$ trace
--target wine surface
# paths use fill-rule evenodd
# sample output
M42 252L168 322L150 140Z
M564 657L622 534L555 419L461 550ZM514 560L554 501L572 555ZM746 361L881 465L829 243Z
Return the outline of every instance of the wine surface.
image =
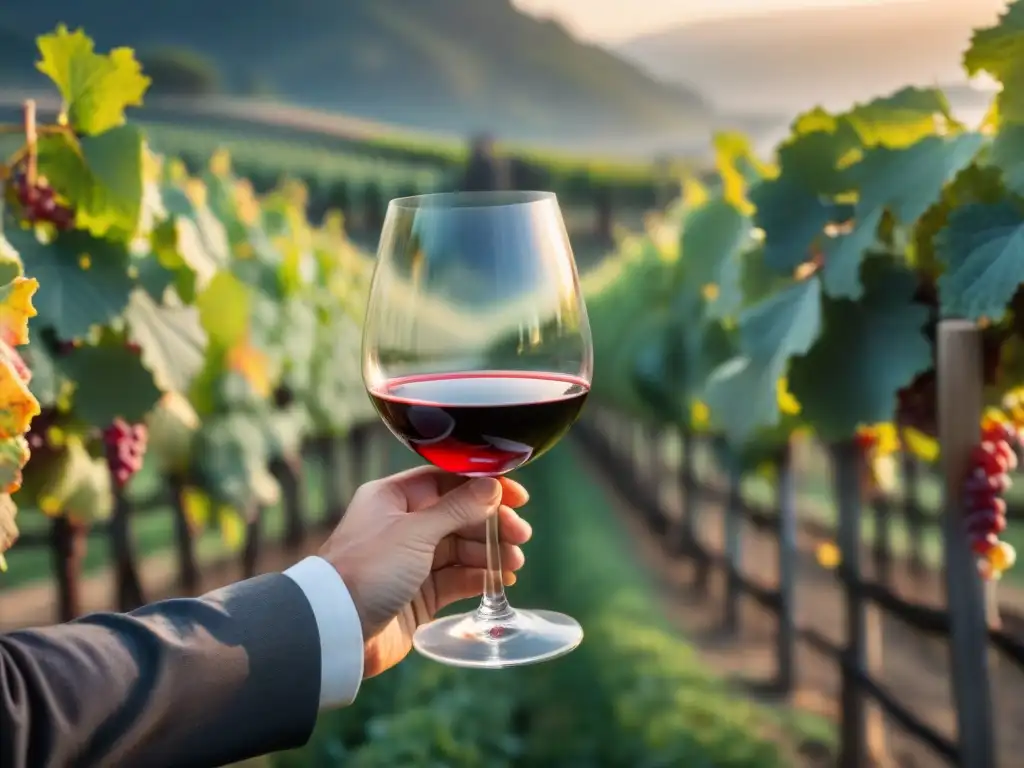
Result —
M389 428L409 447L430 463L448 472L468 476L496 476L516 469L546 452L565 434L579 415L589 392L589 383L576 377L554 374L503 371L411 376L392 380L370 393L375 408Z

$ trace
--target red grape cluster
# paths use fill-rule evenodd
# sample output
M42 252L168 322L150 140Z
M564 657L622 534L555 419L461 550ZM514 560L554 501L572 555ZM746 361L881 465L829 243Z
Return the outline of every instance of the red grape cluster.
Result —
M141 468L145 454L148 440L148 433L145 424L130 425L122 419L118 418L104 431L103 436L109 470L118 488L123 488L134 474Z
M987 579L997 579L1014 564L1016 556L1013 546L998 539L1006 527L1006 503L1003 497L1011 483L1009 473L1018 467L1017 450L1021 449L1021 436L1017 428L1007 423L987 419L982 428L982 442L972 451L971 460L972 469L965 484L968 533L972 551L978 556L982 576Z
M27 176L22 170L13 176L14 191L23 210L26 219L31 223L48 222L52 224L59 230L67 230L73 226L75 218L74 211L70 208L58 202L54 191L49 185L38 180L34 183L30 183Z

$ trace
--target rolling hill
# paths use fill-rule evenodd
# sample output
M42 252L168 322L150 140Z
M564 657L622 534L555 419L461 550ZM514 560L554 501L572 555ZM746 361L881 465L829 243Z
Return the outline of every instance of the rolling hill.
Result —
M461 132L484 129L515 140L592 139L649 135L676 135L705 129L709 109L694 90L661 83L606 50L580 42L555 23L519 13L508 0L244 0L177 0L173 3L132 0L48 0L44 2L0 5L0 40L19 53L39 35L61 22L87 30L102 50L119 44L135 47L143 58L152 50L172 48L211 61L226 92L238 95L269 94L275 99L419 128ZM19 66L12 56L0 56L0 84L22 85L33 77L29 59Z
M907 85L966 84L959 60L974 27L991 24L1005 4L1005 0L919 0L911 2L845 7L810 7L755 16L742 16L693 22L677 28L632 39L617 47L615 51L646 69L657 77L696 88L722 111L791 113L817 103L836 109ZM949 95L970 102L971 92L962 88Z

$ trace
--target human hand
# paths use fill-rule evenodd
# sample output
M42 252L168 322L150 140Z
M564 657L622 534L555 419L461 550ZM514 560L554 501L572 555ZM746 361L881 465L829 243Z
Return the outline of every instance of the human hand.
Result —
M458 600L481 595L486 564L485 521L496 509L499 516L503 581L507 586L515 582L514 572L526 562L520 546L532 536L531 526L513 510L527 502L529 495L521 485L507 478L466 480L431 467L421 467L362 485L354 496L343 519L318 553L336 568L350 592L361 621L364 640L364 678L375 676L401 661L410 651L416 627L431 620L438 610Z

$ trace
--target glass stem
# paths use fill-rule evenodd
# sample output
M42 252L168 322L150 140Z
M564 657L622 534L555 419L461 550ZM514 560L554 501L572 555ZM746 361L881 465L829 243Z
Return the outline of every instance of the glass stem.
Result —
M482 600L476 614L477 620L491 622L500 621L510 618L514 614L506 598L504 590L500 552L500 539L498 514L494 514L486 520L486 554L487 566L485 570Z

